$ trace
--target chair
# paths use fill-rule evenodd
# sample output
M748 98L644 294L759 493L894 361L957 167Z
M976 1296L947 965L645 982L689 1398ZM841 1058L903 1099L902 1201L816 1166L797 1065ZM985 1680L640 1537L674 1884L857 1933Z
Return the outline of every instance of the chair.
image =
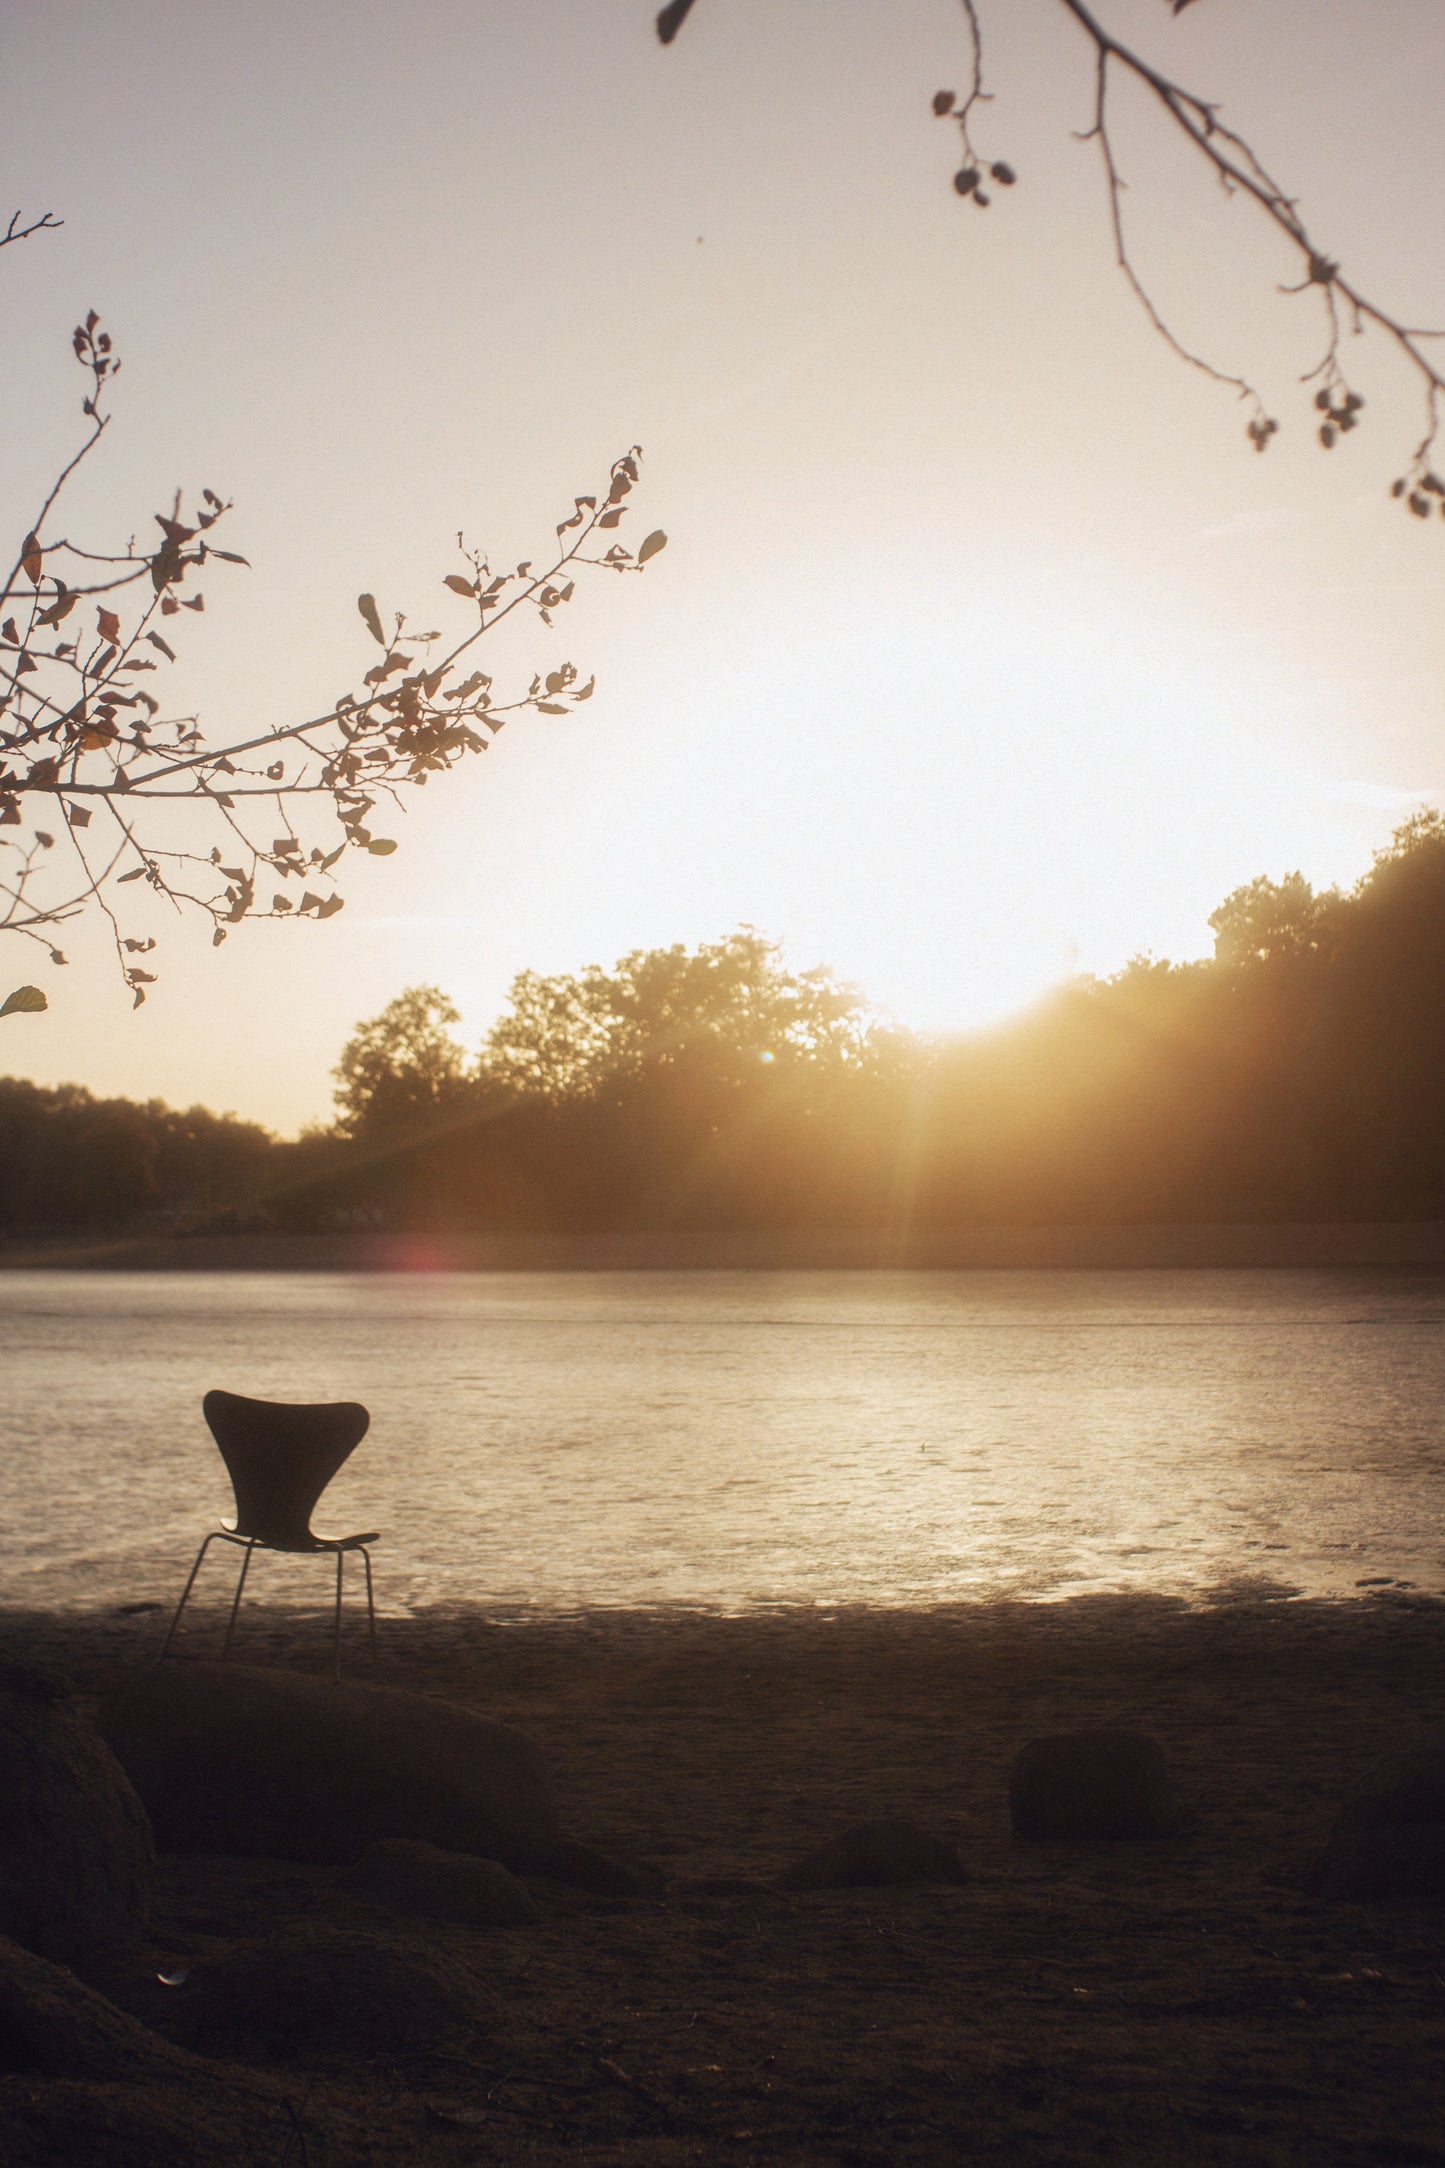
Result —
M344 1556L349 1551L360 1551L365 1564L371 1654L375 1661L376 1635L370 1545L379 1539L376 1531L331 1537L313 1532L309 1520L323 1492L369 1428L369 1411L357 1402L309 1405L273 1403L213 1389L204 1398L201 1408L230 1475L236 1514L203 1539L157 1660L165 1658L209 1547L217 1539L242 1547L244 1554L226 1631L221 1660L228 1656L252 1554L257 1548L288 1553L336 1556L334 1671L339 1682Z

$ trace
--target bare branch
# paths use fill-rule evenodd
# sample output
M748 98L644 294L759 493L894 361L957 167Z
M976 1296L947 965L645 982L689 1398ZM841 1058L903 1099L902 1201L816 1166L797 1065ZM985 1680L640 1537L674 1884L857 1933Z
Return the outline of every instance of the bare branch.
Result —
M102 403L119 364L94 312L74 331L73 350L92 378L84 406L90 433L49 490L0 595L0 679L0 832L0 891L0 929L49 944L48 928L96 910L107 920L119 967L137 1006L145 999L156 935L131 930L133 899L208 916L215 944L247 917L328 917L343 906L335 870L350 850L388 856L398 845L370 829L374 809L483 751L514 714L566 715L593 693L570 662L535 674L525 692L499 700L489 674L463 665L479 641L524 607L548 629L573 592L577 567L639 571L667 539L658 531L632 552L614 539L640 471L637 447L612 464L605 494L576 498L542 572L528 560L498 575L476 550L443 583L472 621L448 641L438 632L411 634L401 613L388 634L370 594L357 608L380 654L329 710L221 745L208 744L194 716L170 713L156 687L177 660L178 624L206 598L186 589L219 562L244 566L247 559L215 544L215 528L231 508L208 488L188 513L178 492L153 547L105 553L46 536L46 521L69 479L108 426ZM315 839L298 834L298 813L324 812L330 831ZM98 812L112 833L103 852L92 852L86 834ZM63 831L70 850L56 854L56 833ZM208 849L193 846L198 821Z

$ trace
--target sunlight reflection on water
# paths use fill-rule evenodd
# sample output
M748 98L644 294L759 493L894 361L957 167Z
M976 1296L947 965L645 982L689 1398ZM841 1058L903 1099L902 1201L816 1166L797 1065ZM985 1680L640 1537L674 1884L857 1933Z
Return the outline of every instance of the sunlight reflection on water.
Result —
M317 1514L322 1528L381 1527L377 1578L383 1609L476 1597L503 1607L684 1603L737 1610L775 1603L915 1603L1142 1588L1193 1596L1269 1585L1312 1593L1352 1591L1362 1579L1445 1588L1445 1275L1420 1271L245 1275L0 1274L6 1393L0 1484L0 1598L11 1603L172 1599L207 1519L229 1508L228 1484L198 1410L210 1385L281 1399L361 1398L373 1427ZM269 1560L267 1589L315 1598L316 1567Z

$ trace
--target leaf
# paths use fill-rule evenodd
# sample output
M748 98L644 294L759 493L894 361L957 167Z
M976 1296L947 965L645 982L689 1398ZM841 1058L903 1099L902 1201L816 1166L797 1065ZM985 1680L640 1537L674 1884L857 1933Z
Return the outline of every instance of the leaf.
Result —
M174 662L176 658L175 652L164 638L153 630L146 633L145 638L169 659Z
M93 815L90 810L84 806L67 806L67 816L71 826L77 828L83 828L89 825Z
M102 637L110 643L119 643L121 628L120 618L116 612L102 607L98 609L98 624Z
M22 552L22 568L32 584L38 587L40 581L43 561L41 547L37 537L32 531L26 538Z
M391 855L398 847L394 840L379 838L370 840L365 847L372 855Z
M22 985L11 992L0 1005L0 1016L16 1013L38 1013L46 1010L49 1004L43 991L32 985Z
M320 861L320 870L327 871L340 859L346 847L344 843L339 845L329 854Z
M344 898L338 895L332 895L321 905L316 915L318 919L329 918L344 907Z
M218 558L224 561L239 564L250 569L250 561L240 554L208 546L207 554Z
M956 93L951 90L940 90L933 95L932 110L935 116L942 117L951 113L956 101Z
M601 514L597 521L598 528L616 528L628 508L624 505L616 505Z
M143 877L146 869L142 865L118 877L117 885L123 885Z
M565 705L549 701L541 701L537 703L537 713L552 715L564 715L569 711Z
M649 534L641 545L637 553L637 561L639 565L644 564L666 547L668 538L665 532L659 529Z
M373 637L384 647L387 645L374 596L369 593L364 593L358 596L357 607Z
M290 856L299 854L300 847L297 839L293 837L282 837L274 840L272 848L275 855L282 856Z
M156 982L155 975L138 968L130 968L127 974L129 980L132 985L141 984L152 984Z
M475 598L478 591L476 583L456 574L445 575L444 584L456 594L469 598Z
M268 779L275 780L282 778L284 774L284 761L277 761L267 767L266 772Z

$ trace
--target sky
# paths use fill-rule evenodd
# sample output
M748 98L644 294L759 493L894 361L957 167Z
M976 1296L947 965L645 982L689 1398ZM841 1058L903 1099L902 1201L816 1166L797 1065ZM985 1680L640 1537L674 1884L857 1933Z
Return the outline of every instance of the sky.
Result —
M442 623L459 530L503 564L538 555L573 502L634 442L645 452L632 542L657 525L670 542L641 578L594 577L553 632L531 626L495 664L500 682L572 659L599 687L576 716L513 723L486 756L407 802L395 854L348 875L346 909L324 924L254 924L214 951L207 926L157 920L156 984L135 1012L98 926L66 928L64 970L12 940L8 980L40 983L50 1009L0 1022L9 1073L238 1112L286 1133L329 1116L332 1069L351 1030L409 984L441 985L477 1045L520 969L556 972L753 923L781 940L793 969L827 963L909 1026L935 1032L987 1026L1071 973L1210 952L1209 911L1257 873L1350 883L1416 805L1445 800L1445 522L1423 529L1387 493L1421 431L1419 389L1376 334L1348 342L1363 426L1326 454L1302 383L1322 347L1317 296L1281 297L1295 267L1252 216L1197 173L1142 100L1118 97L1117 138L1135 258L1183 338L1258 381L1281 434L1256 457L1238 401L1169 354L1116 271L1091 120L1091 53L1057 0L980 0L990 89L978 133L1020 176L981 212L951 189L958 139L930 100L967 80L968 52L959 0L700 0L672 48L657 46L649 0L310 0L304 9L267 0L53 0L6 16L2 210L53 211L64 227L0 253L0 494L17 539L81 428L70 327L96 308L124 357L112 428L69 503L65 530L105 548L207 485L234 502L226 543L251 561L210 579L171 682L216 742L325 708L371 661L356 595ZM1383 306L1414 324L1445 323L1445 45L1434 0L1199 0L1176 20L1163 0L1098 0L1108 24L1219 104L1296 196L1321 242Z

